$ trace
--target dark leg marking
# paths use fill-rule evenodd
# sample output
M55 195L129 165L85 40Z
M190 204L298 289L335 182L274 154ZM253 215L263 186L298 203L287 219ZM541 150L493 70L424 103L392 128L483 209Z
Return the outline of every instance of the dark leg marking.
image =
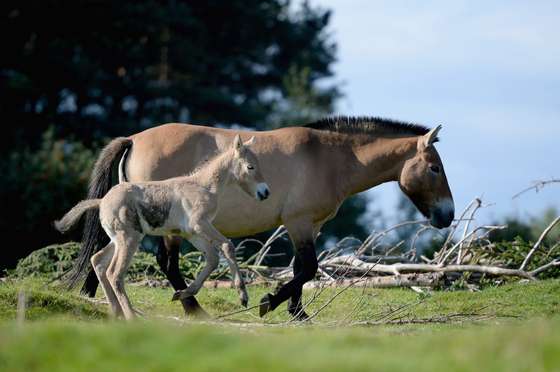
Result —
M294 293L288 301L288 312L297 320L305 320L309 318L303 309L303 306L301 301L302 293L302 288L295 288ZM294 277L295 277L303 271L301 256L299 254L295 254L294 259L293 271Z
M261 299L260 314L262 316L268 312L274 310L283 302L290 298L295 297L300 299L303 285L314 278L318 268L318 264L313 242L308 242L296 247L296 255L298 255L302 266L297 267L302 269L295 275L293 279L284 285L274 294L267 294Z
M152 203L148 204L140 202L138 205L141 215L148 224L153 228L157 228L163 226L168 217L172 202L168 201L161 204L162 205L157 205Z
M133 229L143 234L143 230L140 221L140 216L139 216L137 208L133 207L129 208L127 208L125 212L127 220L132 224Z
M180 272L178 263L179 257L179 250L180 244L176 244L172 242L168 243L161 239L158 249L157 260L162 270L173 287L175 291L183 290L187 288L187 285ZM209 317L209 316L200 305L194 295L181 300L182 305L186 314L198 317Z

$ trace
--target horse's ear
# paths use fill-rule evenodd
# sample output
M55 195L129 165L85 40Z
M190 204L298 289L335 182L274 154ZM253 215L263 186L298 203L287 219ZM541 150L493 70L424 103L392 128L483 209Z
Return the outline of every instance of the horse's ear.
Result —
M239 150L243 147L243 144L239 134L237 134L234 139L233 146L234 149Z
M442 128L442 125L438 125L420 138L419 137L418 146L418 150L422 150L430 146L434 143L438 141L437 135Z
M254 144L255 142L255 138L253 135L250 139L243 144L246 147L248 147Z

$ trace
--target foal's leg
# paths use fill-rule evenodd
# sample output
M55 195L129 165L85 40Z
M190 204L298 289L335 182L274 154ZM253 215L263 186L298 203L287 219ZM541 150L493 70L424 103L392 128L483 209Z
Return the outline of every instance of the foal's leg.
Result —
M123 315L123 312L120 304L107 277L107 271L114 255L115 247L114 243L110 242L108 245L96 253L91 259L91 263L103 290L112 310L112 315L117 317Z
M218 266L219 262L219 255L217 247L213 244L212 240L205 235L201 234L197 234L188 239L190 242L205 255L206 263L193 282L189 285L187 289L175 292L175 293L172 299L173 301L196 295L202 287L205 281Z
M248 301L248 295L245 284L236 260L235 247L231 242L231 241L224 236L210 223L204 221L200 223L204 235L211 241L211 245L219 245L228 264L231 273L234 286L238 289L239 296L242 306L247 307Z
M307 317L301 306L301 295L303 285L314 278L318 268L317 257L316 258L312 224L298 221L292 221L290 224L286 223L286 227L294 245L294 251L296 258L294 262L294 278L290 281L282 286L275 294L267 294L261 299L259 312L261 317L273 310L286 300L291 299L288 310L294 316L299 319L306 319Z
M175 236L167 236L163 238L164 247L159 247L157 258L160 267L173 287L175 291L183 290L187 288L187 285L180 272L179 267L179 251L182 238ZM186 314L204 318L209 316L200 305L194 295L180 300Z
M125 276L134 254L137 250L144 234L133 231L127 231L125 232L119 232L115 238L116 250L108 272L108 279L121 306L124 315L127 320L132 320L135 316L135 314L124 287L125 281Z

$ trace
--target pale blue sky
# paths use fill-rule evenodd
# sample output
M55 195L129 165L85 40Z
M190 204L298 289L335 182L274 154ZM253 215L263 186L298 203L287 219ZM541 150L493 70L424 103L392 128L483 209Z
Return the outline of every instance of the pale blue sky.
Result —
M560 176L560 1L414 1L312 0L312 5L330 8L334 11L330 31L338 46L338 62L335 66L336 80L340 82L346 95L340 102L337 110L339 114L380 116L421 123L429 126L444 125L437 147L443 159L458 211L475 197L482 195L484 200L497 204L481 212L484 221L509 215L524 217L538 214L548 206L560 207L560 185L553 185L536 194L532 192L512 201L511 196L535 180ZM373 194L377 203L388 217L394 214L397 184L374 189Z

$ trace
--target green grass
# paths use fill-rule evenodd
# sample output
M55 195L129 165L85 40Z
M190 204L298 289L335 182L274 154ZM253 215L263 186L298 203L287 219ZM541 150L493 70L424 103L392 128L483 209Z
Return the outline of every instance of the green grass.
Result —
M437 292L424 296L402 289L350 289L339 296L309 325L280 324L288 319L284 305L262 321L256 314L256 309L220 321L200 322L191 320L177 321L173 317L182 317L180 305L169 302L172 292L169 288L151 288L128 286L133 303L146 314L145 318L128 324L106 318L107 305L90 303L77 295L46 287L38 280L0 284L0 371L69 370L124 371L219 370L270 371L283 370L414 370L439 371L460 370L551 371L560 369L560 281L554 280L489 288L479 292ZM441 324L355 325L359 321L379 319L380 315L404 305L410 305L401 315L406 319L425 319L448 314L473 312L485 315L484 320L464 318L459 322ZM199 296L200 302L213 316L239 310L236 292L230 289L204 289ZM17 292L23 289L28 298L27 322L19 325L14 322ZM332 297L337 290L329 288L311 305L311 313ZM270 288L250 287L251 306ZM313 295L313 291L305 291L307 301Z

